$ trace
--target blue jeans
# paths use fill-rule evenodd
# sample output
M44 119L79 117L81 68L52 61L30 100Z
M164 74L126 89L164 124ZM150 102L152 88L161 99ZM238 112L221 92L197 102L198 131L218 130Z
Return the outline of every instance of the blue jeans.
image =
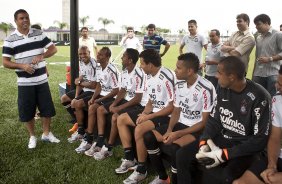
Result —
M276 93L276 89L275 84L277 80L277 77L279 76L276 76L272 75L274 76L263 77L255 76L254 75L252 80L257 83L261 85L269 92L271 96L274 96Z

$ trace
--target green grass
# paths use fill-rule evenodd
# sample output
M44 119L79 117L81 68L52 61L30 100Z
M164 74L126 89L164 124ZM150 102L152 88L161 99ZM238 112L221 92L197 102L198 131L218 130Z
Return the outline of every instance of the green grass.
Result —
M74 150L78 145L78 143L70 144L66 141L69 134L67 131L71 125L67 123L69 119L69 115L60 103L59 97L58 84L65 81L65 65L48 65L48 70L50 75L49 82L57 114L52 120L52 130L57 137L61 139L61 143L57 144L50 144L39 141L36 150L27 150L28 134L22 123L18 121L17 100L17 93L16 74L11 70L0 68L1 75L0 82L1 107L0 114L0 170L0 184L9 183L37 184L48 183L121 183L130 174L120 175L116 175L113 170L120 165L120 160L123 156L123 152L121 146L114 148L114 156L102 162L98 162L93 159L83 155L78 155ZM167 54L163 58L163 65L174 70L178 54L178 46L176 45L171 47ZM58 47L58 53L53 57L47 60L49 62L62 62L69 61L69 47ZM38 138L41 133L41 123L37 119L36 126L36 131ZM114 59L122 49L116 47L112 47L113 55ZM153 179L151 174L145 183ZM2 65L2 57L0 52L0 65ZM254 60L252 55L251 61Z

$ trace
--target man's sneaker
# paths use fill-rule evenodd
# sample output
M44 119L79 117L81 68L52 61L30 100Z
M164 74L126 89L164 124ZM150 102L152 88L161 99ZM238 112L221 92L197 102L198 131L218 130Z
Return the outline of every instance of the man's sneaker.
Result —
M135 170L137 167L137 163L135 159L133 161L125 159L122 159L122 163L121 163L120 167L116 168L115 171L117 174L121 174L126 173L131 170Z
M122 182L125 184L135 184L139 183L145 179L147 175L147 171L145 174L139 173L139 172L135 170L127 179Z
M77 131L78 129L78 123L74 123L71 129L68 129L70 130L68 131L73 133Z
M72 136L68 138L68 142L71 143L76 142L74 141L82 140L83 136L84 135L78 134L77 130L76 132L75 132L71 135Z
M100 151L101 149L101 148L96 146L97 142L94 142L91 147L91 148L86 151L85 152L84 154L88 156L93 157L95 153Z
M165 180L160 179L158 175L156 178L155 176L155 179L151 182L148 184L170 184L170 178L169 177Z
M78 148L77 148L74 150L78 153L83 153L87 150L90 149L91 145L91 143L90 145L87 141L83 140Z
M34 136L31 136L29 139L28 148L30 149L32 149L36 148L37 140L38 139Z
M43 141L45 141L53 143L58 143L61 141L55 137L52 133L53 132L49 132L49 134L47 135L42 134L41 139Z
M113 155L113 152L108 150L108 148L104 145L99 152L94 153L94 156L95 160L102 160Z

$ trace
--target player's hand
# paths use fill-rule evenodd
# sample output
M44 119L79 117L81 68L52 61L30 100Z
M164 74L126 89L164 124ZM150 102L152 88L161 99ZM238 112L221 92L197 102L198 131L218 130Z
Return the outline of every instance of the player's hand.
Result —
M43 61L44 57L43 59L43 55L36 55L38 56L34 56L32 60L32 64L36 65L37 64L42 61Z
M257 58L257 61L261 64L265 64L270 62L270 58L268 57L261 57Z
M113 113L118 113L120 111L119 107L115 106L116 107L112 106L114 107L110 107L110 112Z
M104 99L100 98L95 100L94 99L94 103L99 103Z
M271 176L277 172L278 171L274 168L267 168L267 169L263 171L260 175L263 179L265 183L270 184L271 182L269 178Z
M142 123L148 120L149 120L149 115L145 114L140 114L136 121L136 123L137 125Z
M89 106L93 104L94 104L95 100L93 97L88 101L88 104Z
M32 64L24 64L23 69L24 71L30 74L33 74L35 71L34 65Z
M167 144L171 144L172 143L176 140L178 139L178 137L177 132L171 132L169 133L164 135L163 138L163 143Z

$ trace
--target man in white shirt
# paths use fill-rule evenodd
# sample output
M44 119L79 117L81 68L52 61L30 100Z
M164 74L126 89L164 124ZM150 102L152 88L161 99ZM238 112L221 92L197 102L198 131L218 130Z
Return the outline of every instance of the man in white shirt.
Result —
M142 45L140 44L140 40L136 37L135 36L133 27L127 27L127 32L126 36L123 37L120 43L120 47L121 46L125 49L130 48L135 49L139 51L139 54L142 50Z
M86 27L82 27L81 30L81 37L79 39L79 47L83 46L87 46L89 48L90 52L90 54L91 58L97 59L96 58L96 56L98 52L97 45L95 39L93 37L89 37L88 34L88 28ZM94 48L95 50L95 55L94 52Z

